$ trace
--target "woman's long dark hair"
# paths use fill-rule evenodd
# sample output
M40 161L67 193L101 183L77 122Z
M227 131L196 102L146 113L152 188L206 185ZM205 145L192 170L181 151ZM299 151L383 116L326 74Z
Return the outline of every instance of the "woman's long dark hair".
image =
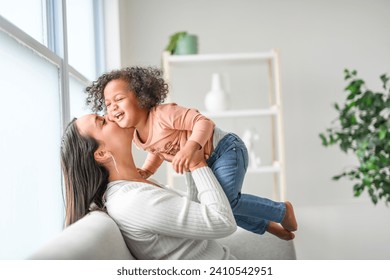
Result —
M81 136L74 122L77 119L73 119L66 128L62 139L61 148L61 165L65 182L65 198L66 210L65 225L67 226L75 222L84 216L89 212L92 204L92 210L104 209L103 195L107 187L108 181L108 172L105 167L97 163L94 157L94 152L98 149L99 143L94 138Z

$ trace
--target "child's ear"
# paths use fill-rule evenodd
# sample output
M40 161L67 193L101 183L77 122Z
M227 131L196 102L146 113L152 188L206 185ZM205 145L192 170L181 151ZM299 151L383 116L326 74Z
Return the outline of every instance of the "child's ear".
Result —
M94 157L96 161L100 163L104 163L111 159L111 153L103 148L98 148L94 153Z

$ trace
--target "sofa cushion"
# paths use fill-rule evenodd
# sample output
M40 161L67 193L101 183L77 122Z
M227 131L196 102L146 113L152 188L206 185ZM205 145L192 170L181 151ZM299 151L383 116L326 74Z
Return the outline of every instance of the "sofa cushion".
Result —
M219 242L229 247L233 255L240 260L293 260L297 258L293 241L288 241L282 240L275 236L267 232L262 235L260 235L250 232L238 227L237 231L233 234L225 238L219 239Z

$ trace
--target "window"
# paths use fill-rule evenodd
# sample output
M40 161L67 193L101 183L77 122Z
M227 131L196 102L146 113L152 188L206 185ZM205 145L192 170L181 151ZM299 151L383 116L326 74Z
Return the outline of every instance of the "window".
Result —
M47 38L45 33L46 25L46 1L42 0L15 0L11 1L7 0L0 0L0 15L2 16L39 42L43 44L43 45L47 45Z
M93 11L94 13L93 4L93 0L67 0L67 16L68 48L69 64L80 72L89 79L95 79L96 74L95 45L94 22Z
M24 259L63 229L64 220L64 201L62 193L62 183L59 150L63 126L68 123L71 117L86 114L84 87L101 71L97 67L103 59L97 55L102 53L94 38L103 30L93 24L100 16L95 5L101 5L100 1L30 0L18 0L12 1L0 0L0 92L2 104L0 134L0 151L2 155L0 166L2 181L0 185L0 231L2 235L0 242L0 259ZM69 22L70 25L77 25L77 21L89 28L82 32L92 32L92 36L85 36L80 43L84 48L77 48L79 35L73 35L79 31L71 27L64 28L62 22ZM84 10L82 19L70 10ZM66 21L62 19L69 1L70 7ZM67 37L73 42L68 45ZM92 55L83 55L86 51ZM84 61L79 60L83 56Z

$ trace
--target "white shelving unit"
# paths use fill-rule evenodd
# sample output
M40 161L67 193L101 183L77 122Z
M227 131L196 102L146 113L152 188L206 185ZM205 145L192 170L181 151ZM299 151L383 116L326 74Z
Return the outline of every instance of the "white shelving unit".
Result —
M201 113L213 120L220 119L230 119L271 117L271 131L269 132L272 139L272 164L255 168L249 168L246 174L259 174L270 173L273 177L273 198L280 201L285 201L286 189L285 168L283 124L281 94L279 62L279 56L277 51L272 49L266 52L244 53L218 54L177 55L172 55L167 52L163 52L162 61L165 80L170 84L172 76L171 67L175 65L184 64L212 63L231 62L237 61L242 62L251 62L266 63L269 83L269 93L264 93L260 92L259 94L268 94L269 106L266 108L252 109L230 110L219 112L203 112ZM174 186L174 177L180 176L173 171L171 165L167 165L167 180L169 185ZM170 98L169 102L173 101Z

